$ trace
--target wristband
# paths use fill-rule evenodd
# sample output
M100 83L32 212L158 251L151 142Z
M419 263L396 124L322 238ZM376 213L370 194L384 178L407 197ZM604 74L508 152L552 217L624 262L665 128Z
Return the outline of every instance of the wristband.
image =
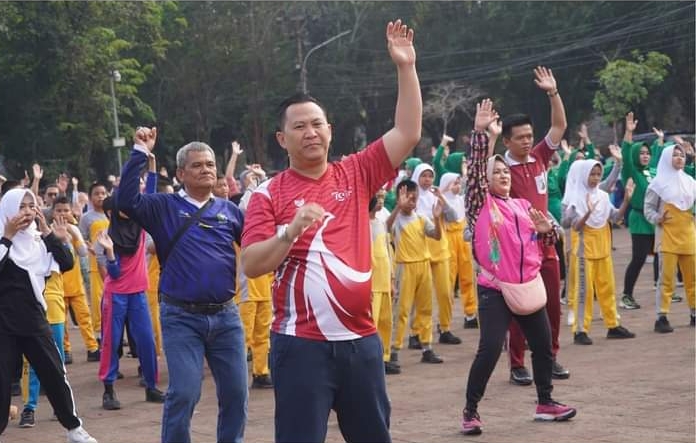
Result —
M559 94L558 89L556 89L553 91L547 92L547 95L550 97L554 97Z

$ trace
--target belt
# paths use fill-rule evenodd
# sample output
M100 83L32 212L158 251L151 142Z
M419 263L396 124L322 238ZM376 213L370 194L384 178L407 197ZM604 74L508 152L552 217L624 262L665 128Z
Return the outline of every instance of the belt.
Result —
M161 301L167 304L179 307L192 314L200 314L211 315L220 312L232 303L232 299L222 303L204 303L186 302L169 296L163 293L160 293L160 301Z

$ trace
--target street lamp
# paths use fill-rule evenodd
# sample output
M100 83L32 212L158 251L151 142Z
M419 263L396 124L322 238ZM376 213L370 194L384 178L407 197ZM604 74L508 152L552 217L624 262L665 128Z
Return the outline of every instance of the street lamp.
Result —
M118 118L117 111L117 106L115 94L114 82L120 82L121 78L121 73L117 70L112 70L109 74L111 95L112 99L112 110L114 126L115 136L112 141L112 146L117 150L118 168L118 172L119 176L122 168L121 152L119 148L125 146L125 139L119 136Z
M333 41L346 35L352 32L352 30L348 30L342 32L315 46L308 51L304 58L302 62L301 69L301 76L302 92L306 95L308 91L307 84L307 71L306 64L307 66L307 61L311 54L318 49L325 46Z

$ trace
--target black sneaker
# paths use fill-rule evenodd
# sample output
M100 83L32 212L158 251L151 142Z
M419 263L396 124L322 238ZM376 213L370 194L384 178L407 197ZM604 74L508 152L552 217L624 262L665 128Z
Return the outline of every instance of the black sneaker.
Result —
M479 325L477 317L472 318L474 319L465 319L464 322L464 326L463 324L464 329L478 329Z
M123 377L125 377L123 373L119 370L118 372L117 370L117 379L120 380L125 378Z
M696 325L696 315L690 315L690 321L689 325L692 327L695 327Z
M156 388L146 388L145 393L146 391L146 402L157 403L164 403L166 396L163 392Z
M449 331L445 331L440 334L439 341L440 344L444 344L457 345L462 343L461 339L460 338L455 336Z
M27 408L25 408L21 414L19 425L20 428L33 428L35 425L35 411Z
M385 372L385 374L390 375L400 374L401 370L399 366L395 363L391 362L384 362Z
M266 374L267 375L254 375L251 387L254 389L266 389L273 388L273 384L270 375Z
M69 352L65 352L64 357L64 363L65 365L69 365L73 363L73 361L72 354Z
M432 349L426 349L422 354L421 362L424 363L437 364L442 363L445 361L443 359L436 354L434 352Z
M666 316L664 315L660 315L654 326L654 331L658 333L669 333L673 332L673 329L670 324Z
M593 342L589 336L584 332L576 332L574 335L574 344L581 345L591 345L594 343Z
M533 379L528 370L524 366L520 367L512 368L510 374L510 383L518 385L523 386L532 385Z
M394 363L398 363L399 359L398 355L398 351L394 350L392 350L390 354L390 362Z
M418 336L409 336L408 343L408 349L412 349L419 350L423 349L423 348Z
M680 295L675 293L675 294L672 295L671 300L673 302L681 302L683 301L683 297Z
M608 339L626 339L635 338L635 333L630 332L629 330L620 325L613 328L608 329L607 336Z
M102 400L102 405L103 409L108 410L117 410L121 409L121 405L119 400L117 398L115 392L104 392Z
M87 354L87 361L90 362L99 362L100 360L100 350L98 349L94 351L88 351Z
M568 379L570 376L570 372L555 360L554 360L552 364L552 378L555 379Z

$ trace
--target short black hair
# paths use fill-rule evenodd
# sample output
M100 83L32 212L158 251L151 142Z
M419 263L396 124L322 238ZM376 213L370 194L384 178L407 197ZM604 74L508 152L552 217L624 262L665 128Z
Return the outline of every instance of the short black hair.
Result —
M88 190L88 196L91 197L94 189L98 187L103 187L107 190L109 189L105 183L97 181L91 184Z
M297 93L282 101L278 107L277 112L277 123L278 125L277 130L282 132L285 122L286 116L286 112L289 107L295 104L307 103L310 102L315 104L320 107L326 117L327 115L326 109L318 100L309 94L301 93Z
M407 192L413 192L417 191L417 184L413 181L408 179L402 181L398 184L396 188L396 191L397 197L399 193L401 188L405 187Z
M530 116L526 114L512 114L502 119L502 133L503 137L508 138L510 137L513 127L521 126L528 124L533 127L533 124Z
M375 208L377 204L378 201L377 196L374 196L370 199L369 204L369 212L372 212Z
M10 190L21 186L21 182L18 180L14 180L8 179L10 180L7 180L3 183L2 184L0 188L0 194L3 195Z
M67 196L57 196L53 201L52 208L56 208L54 207L58 204L66 204L70 205L71 204Z

